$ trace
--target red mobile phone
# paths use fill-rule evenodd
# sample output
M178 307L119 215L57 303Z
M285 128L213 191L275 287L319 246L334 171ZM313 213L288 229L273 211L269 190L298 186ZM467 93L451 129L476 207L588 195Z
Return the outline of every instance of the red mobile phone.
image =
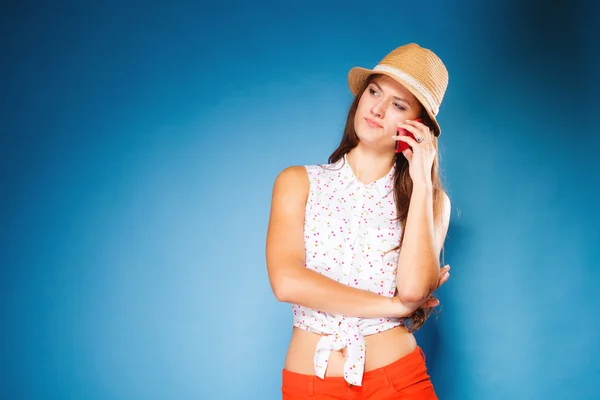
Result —
M395 151L396 153L400 153L405 150L410 148L409 144L405 142L397 140L395 146ZM409 136L413 138L414 139L416 139L413 134L409 131L403 128L399 127L397 131L397 135ZM422 118L418 118L414 121L423 122Z

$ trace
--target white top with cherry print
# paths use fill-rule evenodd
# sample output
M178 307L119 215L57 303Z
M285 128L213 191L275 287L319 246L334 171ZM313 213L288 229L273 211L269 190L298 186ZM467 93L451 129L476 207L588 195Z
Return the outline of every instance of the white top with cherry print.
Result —
M306 166L310 183L310 190L306 205L304 231L306 267L346 285L370 291L391 298L396 292L396 272L399 250L393 250L399 243L401 228L396 218L396 208L393 190L394 167L382 178L369 184L362 183L355 176L344 157L334 164ZM346 381L360 387L364 370L365 343L363 336L378 333L403 324L404 318L361 318L330 314L298 305L293 305L294 326L321 334L327 334L318 343L314 358L315 375L324 378L330 352L347 347L344 375Z

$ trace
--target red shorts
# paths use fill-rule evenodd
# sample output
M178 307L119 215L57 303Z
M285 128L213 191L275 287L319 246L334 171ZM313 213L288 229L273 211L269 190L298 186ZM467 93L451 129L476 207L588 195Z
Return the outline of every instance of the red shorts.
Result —
M283 400L317 399L353 399L376 400L392 399L429 400L438 400L426 369L425 356L419 346L409 354L386 366L373 370L365 372L362 381L362 386L353 386L346 382L343 377L326 377L322 379L312 375L307 375L291 372L284 369L282 373L282 388Z

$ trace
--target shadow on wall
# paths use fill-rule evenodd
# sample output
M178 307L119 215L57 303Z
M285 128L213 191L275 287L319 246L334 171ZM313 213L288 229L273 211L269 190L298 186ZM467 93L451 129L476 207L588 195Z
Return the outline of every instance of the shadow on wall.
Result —
M494 24L474 38L475 56L481 63L477 67L486 72L480 75L486 79L474 87L482 91L477 96L497 106L488 111L499 113L504 119L509 109L511 114L523 112L525 117L532 118L530 111L536 111L542 102L547 113L549 107L563 113L566 105L560 98L593 98L594 89L589 83L595 72L589 60L594 40L588 36L582 26L584 16L591 6L584 1L557 0L550 5L546 2L539 0L496 2L494 18L504 23ZM520 105L525 104L527 109L518 110L514 102L507 103L507 99L518 100ZM541 114L540 123L547 119L547 114ZM532 134L543 135L543 130L539 129Z
M436 391L447 393L456 393L458 389L450 387L457 382L453 377L461 377L462 382L469 375L469 371L460 370L462 363L457 363L452 366L452 371L447 370L448 364L443 362L444 357L443 353L448 353L449 349L445 349L444 346L452 346L451 340L444 337L448 329L457 323L453 310L458 306L456 298L449 294L451 290L444 286L437 291L435 295L440 301L438 315L432 314L421 329L415 333L418 344L423 350L426 356L427 367ZM458 265L461 263L460 255L466 253L466 249L471 245L468 233L459 218L453 216L444 245L444 265L449 264L451 268L451 277L448 285L452 284L452 268L457 264L456 270L461 270L461 274L468 273Z
M483 109L489 121L510 119L510 123L522 113L527 120L535 119L538 129L527 134L538 135L545 140L556 124L548 115L564 113L565 103L557 100L562 97L576 99L595 98L592 94L596 87L589 82L593 75L588 59L593 39L584 37L579 22L587 7L584 2L560 0L549 5L541 0L504 2L495 17L503 24L495 24L473 41L473 52L481 63L478 67L487 71L478 79L484 79L483 84L473 86L482 91L474 96L486 99L488 108ZM434 314L416 334L418 342L427 356L427 366L436 390L445 393L460 393L459 382L476 382L475 371L468 369L466 364L448 354L458 354L457 349L448 348L455 345L453 332L460 331L458 324L464 320L460 302L468 301L468 295L458 292L451 276L448 286L443 287L435 294L441 301L438 319ZM470 228L459 218L454 218L454 211L445 245L445 264L449 264L464 277L473 272L464 268L477 268L472 262L466 263L461 255L473 253ZM514 105L517 101L528 106L520 109ZM447 360L454 360L453 365L448 365ZM455 344L462 348L466 344Z

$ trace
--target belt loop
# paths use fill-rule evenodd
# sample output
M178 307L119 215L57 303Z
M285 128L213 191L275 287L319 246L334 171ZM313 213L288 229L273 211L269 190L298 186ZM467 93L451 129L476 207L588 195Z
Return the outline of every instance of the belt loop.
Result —
M387 375L385 367L381 367L383 368L380 368L381 373L385 387L390 387L391 385L391 383L388 375Z
M309 377L308 388L308 394L311 398L314 394L314 382L315 376L311 376Z

